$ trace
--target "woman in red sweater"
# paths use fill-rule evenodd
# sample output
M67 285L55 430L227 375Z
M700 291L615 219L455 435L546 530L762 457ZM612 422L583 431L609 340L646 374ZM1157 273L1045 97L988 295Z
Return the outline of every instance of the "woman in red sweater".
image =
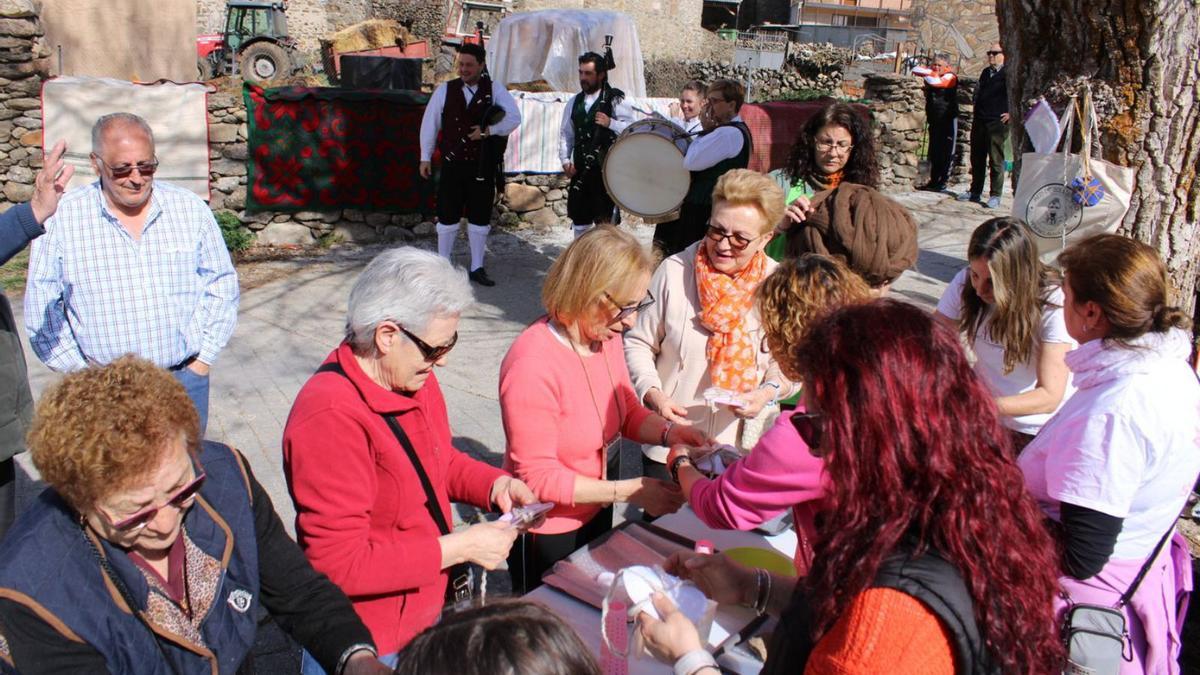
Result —
M446 406L433 368L444 364L458 337L459 316L474 300L466 275L432 252L404 247L386 251L371 261L355 283L348 301L345 341L333 351L298 393L285 427L283 440L284 470L297 513L295 534L313 566L341 587L372 634L383 661L393 666L397 650L437 619L444 605L449 571L457 565L470 562L491 570L505 559L517 531L502 522L481 523L452 533L451 501L507 511L514 505L536 501L529 488L506 473L453 448ZM430 505L417 465L425 472L436 500ZM320 673L306 660L303 673ZM411 457L402 438L411 445Z
M524 593L540 585L542 574L557 561L611 529L613 503L629 501L655 516L676 511L684 500L677 485L647 477L618 480L618 440L623 436L637 443L705 445L709 439L698 429L669 422L642 405L631 383L620 337L635 324L638 311L655 301L647 293L653 261L650 251L631 235L615 227L598 227L577 238L551 266L541 293L547 314L527 328L514 342L500 366L500 402L507 443L504 467L529 485L541 500L557 504L543 524L520 537L508 558L515 593Z
M782 615L762 673L878 673L948 675L952 673L1058 673L1066 665L1051 606L1056 593L1057 556L1051 537L1010 453L1011 442L986 387L971 369L955 335L920 309L897 301L880 300L841 308L816 325L794 352L804 371L806 412L790 419L810 450L825 461L828 480L826 507L819 518L812 570L802 582L738 566L722 556L678 555L667 562L668 570L691 579L720 603L739 603ZM641 631L654 654L678 663L676 673L708 673L711 661L691 624L661 596L655 600L664 622L640 615Z

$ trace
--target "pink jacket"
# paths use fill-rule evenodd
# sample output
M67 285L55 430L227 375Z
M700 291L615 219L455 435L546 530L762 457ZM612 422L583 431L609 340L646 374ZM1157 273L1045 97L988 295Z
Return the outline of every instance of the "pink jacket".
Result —
M811 564L811 544L816 534L814 516L819 512L826 485L823 461L812 454L789 420L794 412L785 412L779 416L774 426L764 434L749 455L731 465L723 474L715 479L702 479L693 484L688 500L700 520L710 527L725 529L749 530L784 512L787 508L792 508L798 541L794 560L798 574L805 575Z

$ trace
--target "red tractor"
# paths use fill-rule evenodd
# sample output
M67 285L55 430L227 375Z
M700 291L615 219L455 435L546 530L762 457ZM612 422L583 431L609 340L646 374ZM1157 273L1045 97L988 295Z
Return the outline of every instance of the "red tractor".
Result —
M260 84L269 84L274 78L290 76L294 66L295 40L288 35L285 13L286 1L274 1L228 0L225 27L223 34L202 35L197 37L198 73L200 80L207 80L216 76L240 73L245 80Z

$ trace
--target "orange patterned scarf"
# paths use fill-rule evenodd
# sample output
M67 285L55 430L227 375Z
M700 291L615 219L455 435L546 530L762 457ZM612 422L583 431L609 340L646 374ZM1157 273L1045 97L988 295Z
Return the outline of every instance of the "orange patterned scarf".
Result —
M701 309L700 323L712 333L707 340L706 351L712 385L740 393L753 389L757 384L757 347L744 327L744 316L752 308L754 292L765 276L767 257L762 251L757 252L746 267L732 277L716 270L711 266L704 248L700 246L696 255L696 280Z

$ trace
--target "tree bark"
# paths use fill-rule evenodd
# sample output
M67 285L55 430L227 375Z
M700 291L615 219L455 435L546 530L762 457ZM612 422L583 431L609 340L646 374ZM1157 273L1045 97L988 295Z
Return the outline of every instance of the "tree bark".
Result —
M1103 159L1136 170L1131 204L1119 231L1154 246L1166 264L1175 290L1174 302L1199 319L1197 277L1200 272L1200 182L1196 181L1200 160L1200 1L1180 0L994 0L1006 62L1014 148L1020 148L1024 133L1021 121L1033 100L1042 95L1060 112L1071 94L1085 83L1091 87L1100 126Z

